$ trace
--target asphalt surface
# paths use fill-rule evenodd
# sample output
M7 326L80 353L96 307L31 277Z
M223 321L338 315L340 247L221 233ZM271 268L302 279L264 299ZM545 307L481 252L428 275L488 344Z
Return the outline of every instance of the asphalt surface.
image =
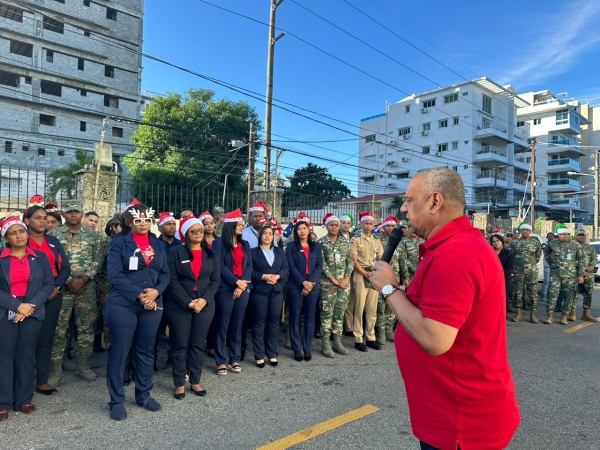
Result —
M108 414L108 397L105 381L106 352L93 356L92 367L100 375L97 381L88 383L69 373L64 376L56 396L46 397L36 394L33 400L39 410L29 416L12 412L9 420L0 424L0 449L182 449L215 448L253 449L368 404L378 407L378 411L296 445L294 449L374 448L383 449L418 449L418 444L411 431L403 384L397 367L393 345L388 343L382 351L358 352L352 348L350 355L327 359L322 356L317 341L311 362L294 362L291 351L280 346L279 366L260 369L254 365L251 350L240 374L216 375L214 360L206 358L202 384L209 393L204 399L188 393L183 401L172 398L173 386L170 369L165 366L164 347L161 352L153 395L164 407L160 412L149 412L135 405L133 383L126 388L128 419L122 422L111 421ZM507 322L510 361L517 386L522 421L509 449L600 449L600 360L598 348L600 324L595 324L569 334L564 329L583 323L578 321L567 326ZM595 317L600 316L600 303L595 303L592 312ZM352 338L344 338L348 347L352 347ZM600 290L595 290L595 299L600 298ZM580 299L578 317L582 314Z

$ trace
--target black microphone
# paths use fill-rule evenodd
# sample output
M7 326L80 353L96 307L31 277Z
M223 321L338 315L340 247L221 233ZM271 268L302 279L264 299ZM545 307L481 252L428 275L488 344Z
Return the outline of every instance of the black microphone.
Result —
M381 260L387 263L390 263L392 257L403 236L402 229L396 228L392 230L390 235Z

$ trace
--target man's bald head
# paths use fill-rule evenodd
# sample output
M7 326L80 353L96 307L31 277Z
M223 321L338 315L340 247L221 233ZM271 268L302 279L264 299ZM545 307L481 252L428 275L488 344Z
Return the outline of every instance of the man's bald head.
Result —
M420 190L425 197L429 197L435 192L439 193L448 204L448 206L454 206L458 209L464 210L466 205L465 194L465 188L463 180L456 171L446 168L431 168L420 171L415 178L422 178L420 185Z

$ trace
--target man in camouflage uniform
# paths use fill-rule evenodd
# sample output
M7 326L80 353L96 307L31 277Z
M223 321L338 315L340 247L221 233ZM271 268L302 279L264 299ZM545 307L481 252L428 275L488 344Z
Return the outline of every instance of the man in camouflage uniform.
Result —
M584 280L585 293L583 293L583 314L581 320L592 322L597 322L599 320L590 315L590 311L594 286L594 274L593 270L597 263L597 255L595 249L590 245L586 243L586 234L584 228L577 229L576 240L581 247L584 255L585 281ZM571 314L574 318L577 304L577 295L575 295L572 307L571 308Z
M539 260L542 255L542 248L540 242L535 238L531 238L532 226L523 221L519 226L521 237L512 241L512 248L514 252L514 294L516 298L516 314L512 319L513 323L522 321L522 313L523 303L527 304L530 311L530 322L537 324L539 322L536 316L536 312L538 305L538 269L537 265Z
M96 231L90 230L81 225L82 212L81 201L77 199L70 199L63 202L65 225L52 230L51 234L59 239L65 250L71 264L71 275L65 284L67 288L63 294L63 302L55 333L52 356L53 369L48 384L54 388L59 382L62 375L62 361L68 365L68 361L63 361L66 349L66 334L71 314L74 315L78 336L76 349L77 359L76 373L85 380L90 381L95 379L96 375L89 367L89 359L93 349L94 329L97 313L96 283L94 279L98 272L102 268L105 258L105 238Z
M571 312L571 306L576 293L576 283L584 283L585 265L584 253L582 247L575 241L569 239L570 231L564 224L559 224L556 229L559 238L548 243L544 249L545 257L550 267L550 273L548 294L547 317L544 323L550 325L553 321L553 313L555 308L558 295L562 291L564 297L560 324L567 325L567 318L569 313L571 313L569 320L576 321L575 312Z
M212 213L215 225L215 229L214 232L215 236L220 237L221 237L224 220L224 210L223 208L219 206L215 206L213 209Z
M104 256L104 261L95 278L97 301L98 305L96 321L94 327L95 334L94 339L94 352L101 352L105 349L102 343L102 336L104 339L104 344L106 348L110 347L110 335L105 313L107 304L108 296L112 288L111 284L108 280L106 261L110 244L110 240L108 238L104 238L102 245L100 246L100 250Z
M377 342L383 346L386 341L393 342L393 328L395 319L395 315L383 297L379 296L377 308L377 319L375 328L377 333ZM390 261L391 266L399 280L405 287L408 286L409 278L406 254L402 245L398 245ZM388 216L382 223L380 227L382 231L381 237L379 238L384 249L386 248L391 232L400 222L395 216Z
M350 278L354 263L350 247L350 242L345 238L339 236L340 220L330 212L322 219L327 229L327 235L317 241L322 245L323 259L323 266L321 277L320 297L321 317L322 351L323 355L330 358L334 357L334 351L342 355L346 355L350 352L344 347L342 342L344 313L348 305L350 286ZM333 347L329 338L333 332Z
M424 239L420 238L414 233L410 233L407 237L403 238L400 244L402 247L406 256L406 260L408 273L408 279L410 280L413 278L416 271L419 260L419 245L425 242Z

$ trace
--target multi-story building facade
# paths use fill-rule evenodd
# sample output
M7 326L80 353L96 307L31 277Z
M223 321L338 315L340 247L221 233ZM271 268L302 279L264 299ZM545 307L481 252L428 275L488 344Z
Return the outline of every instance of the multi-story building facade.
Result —
M529 129L528 123L517 126L517 108L528 106L528 102L518 96L511 86L504 87L485 77L467 82L408 97L387 107L385 113L362 120L359 160L359 196L376 193L405 192L410 180L422 169L444 166L456 170L465 181L468 210L472 212L493 212L499 215L515 215L520 201L527 197L528 163L514 156L528 147Z
M589 124L582 124L581 129L581 149L585 152L581 159L581 172L587 174L581 179L585 181L582 186L582 192L578 195L582 209L588 213L581 213L586 220L586 222L593 223L594 205L594 194L596 190L594 177L590 176L594 174L595 166L595 160L600 154L600 105L581 104L581 115L586 118Z
M587 150L581 147L579 137L582 131L582 125L588 125L587 119L580 114L581 104L574 100L565 100L547 90L525 93L520 96L531 105L517 109L518 125L530 125L530 136L535 145L536 195L536 204L541 215L560 220L578 219L584 214L579 193L592 180L586 176L579 175L582 171L582 157L586 158ZM519 157L527 162L531 161L531 149L527 148Z
M37 173L63 167L74 160L77 151L93 153L95 143L99 141L104 117L113 116L136 120L140 118L141 62L143 14L143 0L78 0L29 1L21 0L0 0L0 163L2 167L11 166L25 167ZM111 120L106 128L105 142L111 145L115 161L134 150L130 138L136 124ZM2 185L7 187L19 185L17 180L6 180L3 172Z

